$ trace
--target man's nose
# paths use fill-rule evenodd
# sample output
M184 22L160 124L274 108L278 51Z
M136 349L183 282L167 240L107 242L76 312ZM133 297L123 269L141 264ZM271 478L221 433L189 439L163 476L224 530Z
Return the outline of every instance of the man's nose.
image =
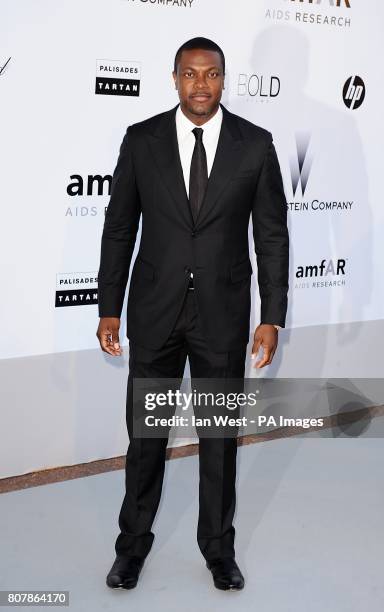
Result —
M206 87L206 80L204 75L198 75L196 84L198 88Z

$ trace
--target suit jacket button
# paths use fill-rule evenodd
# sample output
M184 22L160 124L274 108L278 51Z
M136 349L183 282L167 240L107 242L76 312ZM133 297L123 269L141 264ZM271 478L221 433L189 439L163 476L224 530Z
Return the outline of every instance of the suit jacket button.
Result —
M191 232L191 237L195 237L196 236L196 232L194 231Z

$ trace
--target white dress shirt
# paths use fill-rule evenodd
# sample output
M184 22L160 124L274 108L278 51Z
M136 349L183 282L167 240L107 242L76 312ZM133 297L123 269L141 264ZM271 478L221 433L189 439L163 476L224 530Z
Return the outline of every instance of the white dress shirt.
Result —
M191 162L196 139L192 131L195 127L200 127L204 130L202 140L206 153L207 160L208 178L211 171L215 156L221 128L223 114L220 105L214 116L201 126L198 126L188 119L179 106L176 112L176 126L178 145L181 163L183 172L187 195L189 196L189 182Z

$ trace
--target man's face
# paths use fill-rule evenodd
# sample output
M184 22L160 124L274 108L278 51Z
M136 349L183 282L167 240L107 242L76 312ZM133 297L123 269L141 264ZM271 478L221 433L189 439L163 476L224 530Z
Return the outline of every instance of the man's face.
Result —
M183 51L177 69L177 73L173 72L173 76L180 100L180 105L187 117L197 124L202 124L215 114L220 102L224 85L224 77L220 54L215 51L211 51L197 49L193 50Z

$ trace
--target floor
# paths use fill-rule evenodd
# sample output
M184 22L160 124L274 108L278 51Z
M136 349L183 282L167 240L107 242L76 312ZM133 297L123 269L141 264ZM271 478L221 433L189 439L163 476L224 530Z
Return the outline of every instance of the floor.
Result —
M384 449L381 438L343 436L322 438L309 435L254 444L238 448L238 500L235 520L237 559L247 582L242 592L222 592L214 588L211 576L198 549L195 537L198 506L198 456L167 461L163 496L154 527L156 538L136 589L129 591L108 589L104 579L114 559L114 541L117 535L117 518L123 494L124 472L118 471L2 494L0 506L0 537L1 541L0 590L70 590L70 611L132 610L147 612L151 605L158 611L182 610L186 611L238 610L258 610L264 612L341 612L382 611L384 603L383 555L384 545L382 514L384 495L382 468L384 461ZM35 605L34 610L48 609Z

